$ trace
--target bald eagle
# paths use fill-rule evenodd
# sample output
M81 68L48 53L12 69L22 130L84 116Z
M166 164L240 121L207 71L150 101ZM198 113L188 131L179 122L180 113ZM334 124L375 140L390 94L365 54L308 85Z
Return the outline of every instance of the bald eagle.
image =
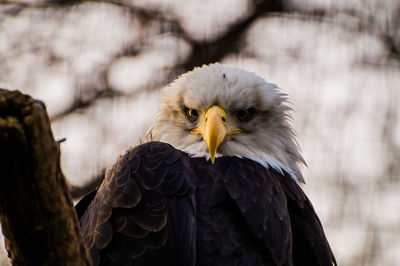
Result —
M108 170L100 187L83 198L76 206L82 233L94 265L325 265L336 265L336 261L326 238L321 224L310 202L298 184L304 181L300 168L306 164L300 153L291 124L287 96L275 85L250 72L221 64L210 64L184 74L162 90L159 107L153 123L146 136L146 142L130 149Z

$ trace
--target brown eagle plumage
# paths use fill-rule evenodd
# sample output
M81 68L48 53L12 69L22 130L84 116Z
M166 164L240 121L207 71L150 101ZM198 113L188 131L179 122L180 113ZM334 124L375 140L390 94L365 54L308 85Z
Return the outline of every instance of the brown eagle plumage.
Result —
M336 265L336 261L327 241L321 224L310 202L297 183L304 181L299 167L305 163L300 153L290 121L289 108L286 103L286 96L274 85L247 71L219 64L213 64L196 69L181 76L163 90L157 115L146 137L148 141L129 150L108 170L100 188L84 197L76 207L85 241L94 265L324 265Z

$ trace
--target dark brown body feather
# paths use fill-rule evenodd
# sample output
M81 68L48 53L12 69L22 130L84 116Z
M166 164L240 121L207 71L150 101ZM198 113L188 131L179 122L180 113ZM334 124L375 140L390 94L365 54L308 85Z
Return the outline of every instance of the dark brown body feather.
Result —
M95 265L232 265L328 265L337 264L325 236L320 222L311 204L297 183L287 174L283 175L273 169L269 169L251 160L234 157L221 157L216 160L214 165L202 158L193 158L167 144L158 142L150 142L136 147L123 155L107 174L105 179L98 191L87 195L76 207L85 241Z

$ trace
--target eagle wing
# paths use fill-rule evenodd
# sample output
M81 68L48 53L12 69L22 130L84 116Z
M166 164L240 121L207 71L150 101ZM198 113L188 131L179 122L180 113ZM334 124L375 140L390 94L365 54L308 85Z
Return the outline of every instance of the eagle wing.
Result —
M325 235L322 225L311 203L297 182L286 172L279 172L271 168L267 169L263 166L249 159L241 158L223 157L216 161L216 167L221 172L217 176L221 176L229 195L234 201L254 236L263 241L268 265L336 265L336 261Z
M294 265L338 265L325 235L322 225L310 201L297 183L286 174L286 176L279 175L278 177L287 197L287 205L290 216L290 220L292 229L293 245L293 259Z
M247 255L248 260L245 265L292 265L291 258L292 242L290 222L289 214L287 209L285 193L279 182L278 177L279 173L266 168L250 159L226 156L216 159L215 167L218 173L213 175L215 182L222 182L229 196L229 199L234 202L236 208L231 212L237 212L239 217L235 220L243 219L244 225L239 229L242 234L250 234L252 238L248 243L242 242L241 246L247 246L257 242L257 246L253 247L258 253L262 254L262 261L258 262L254 255ZM228 224L232 221L225 221L224 224ZM226 238L226 242L230 241Z
M138 146L124 154L106 174L106 178L97 192L87 195L76 207L80 220L82 233L95 265L179 265L332 265L334 258L324 234L322 227L309 201L298 185L290 176L265 167L249 159L225 156L218 158L214 165L202 158L193 158L167 144L158 142L150 142Z
M94 265L129 265L134 264L141 265L195 265L195 219L194 192L190 182L192 173L185 165L187 163L181 153L170 146L159 142L154 142L135 147L122 156L107 173L104 181L96 193L89 194L77 207L82 233Z

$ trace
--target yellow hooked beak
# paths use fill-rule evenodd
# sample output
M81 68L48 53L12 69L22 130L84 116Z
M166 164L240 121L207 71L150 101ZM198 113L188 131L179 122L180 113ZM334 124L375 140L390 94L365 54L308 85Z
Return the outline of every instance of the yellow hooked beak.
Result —
M191 133L194 134L202 134L204 140L207 144L212 164L214 164L215 160L216 153L219 146L225 139L229 135L236 133L244 133L244 131L240 129L228 126L227 114L221 107L217 106L213 106L207 110L203 122L199 127L192 130Z

